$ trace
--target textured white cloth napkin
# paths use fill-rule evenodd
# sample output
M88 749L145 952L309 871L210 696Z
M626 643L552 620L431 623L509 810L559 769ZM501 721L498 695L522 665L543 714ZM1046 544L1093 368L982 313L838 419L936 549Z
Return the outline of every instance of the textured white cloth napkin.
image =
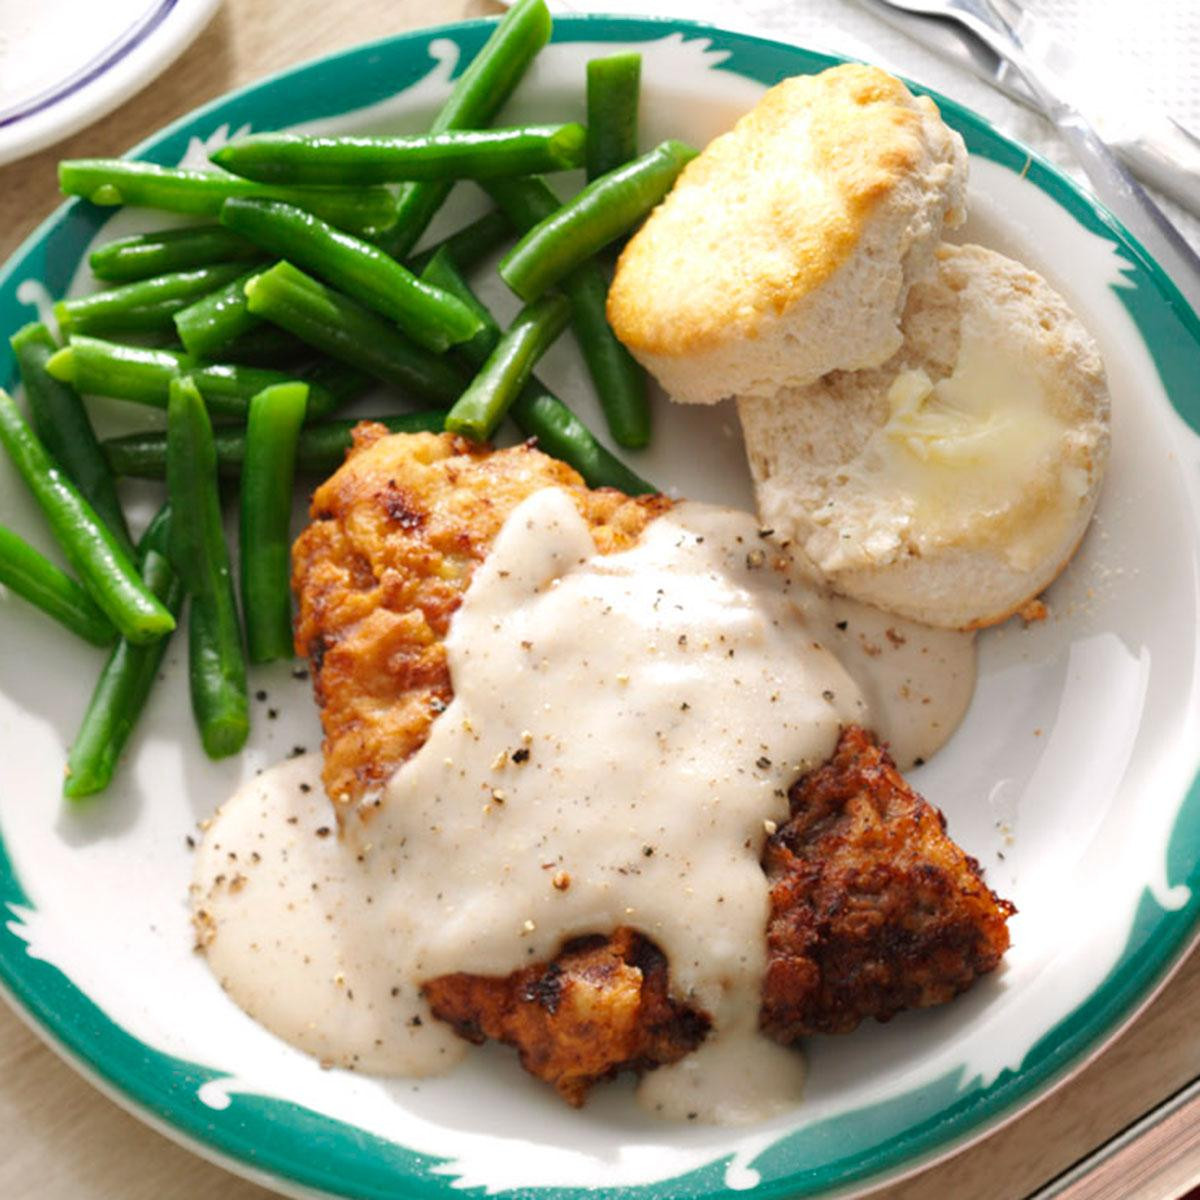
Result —
M549 0L559 12L599 12L687 18L869 61L948 95L987 117L1001 130L1030 146L1087 186L1087 181L1051 124L964 69L940 57L850 0ZM1022 0L1022 7L1091 66L1092 82L1111 95L1129 95L1131 103L1153 101L1194 132L1200 135L1200 0L1033 0ZM1200 250L1200 221L1158 194L1156 198L1195 248Z

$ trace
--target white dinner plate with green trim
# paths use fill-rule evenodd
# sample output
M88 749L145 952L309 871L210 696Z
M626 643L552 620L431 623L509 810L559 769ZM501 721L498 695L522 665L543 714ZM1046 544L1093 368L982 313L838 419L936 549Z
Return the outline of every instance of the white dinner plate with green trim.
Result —
M102 658L27 608L0 596L0 904L0 980L12 1001L67 1058L127 1107L202 1154L294 1196L447 1198L463 1187L551 1200L620 1193L622 1200L851 1193L897 1177L982 1135L1036 1100L1099 1049L1152 995L1194 940L1200 908L1200 705L1197 631L1200 525L1200 326L1159 269L1115 222L1054 169L948 99L938 101L971 150L971 221L962 235L1027 261L1065 295L1101 343L1113 394L1113 459L1097 518L1078 557L1050 593L1050 619L1025 629L1017 621L980 637L980 686L965 723L943 752L912 778L947 814L952 835L984 864L990 884L1019 905L1006 966L953 1004L810 1044L807 1093L795 1110L754 1128L726 1129L654 1122L633 1105L628 1083L599 1088L584 1111L571 1111L519 1070L511 1053L489 1047L442 1080L384 1080L322 1069L244 1017L193 953L186 901L196 826L245 777L320 737L306 683L285 667L253 673L255 732L244 756L217 766L204 759L191 728L179 643L109 795L74 809L58 798L64 757ZM822 54L682 22L565 17L507 111L510 118L581 119L584 61L623 46L640 48L644 57L643 142L676 135L700 144L727 127L774 80L831 64ZM136 156L169 165L244 129L419 130L490 27L474 22L389 39L304 66L206 106L140 146ZM72 203L53 215L0 274L0 328L10 333L50 298L91 287L83 257L92 241L164 221ZM750 496L732 411L671 408L659 402L655 446L632 464L663 487L698 499L747 504ZM602 427L571 349L564 342L546 359L544 377L596 428ZM6 465L0 465L0 517L49 551L43 527ZM144 426L158 414L98 400L92 410L103 433ZM463 185L435 231L443 233L482 205ZM4 345L0 381L12 385L16 368ZM148 513L152 487L130 495Z

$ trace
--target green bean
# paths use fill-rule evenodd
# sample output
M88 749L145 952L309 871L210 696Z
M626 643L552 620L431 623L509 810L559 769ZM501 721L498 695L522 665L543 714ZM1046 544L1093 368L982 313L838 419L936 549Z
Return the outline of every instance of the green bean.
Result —
M99 646L110 645L115 637L115 628L80 585L11 530L0 525L0 583L85 640Z
M571 303L573 328L612 436L619 446L634 449L645 447L650 441L651 419L646 373L616 336L607 321L606 308L609 279L603 267L593 260L576 269L561 285Z
M225 146L210 156L213 162L236 175L262 183L342 186L409 181L473 179L519 176L577 168L584 164L587 133L580 123L485 130L465 129L401 137L311 136L272 133L247 136Z
M445 425L447 430L481 441L489 438L531 376L534 364L554 342L567 323L570 312L569 302L561 294L551 294L521 309L466 390L447 415Z
M235 338L223 348L222 357L233 363L283 370L312 359L312 351L309 346L285 331L254 317L254 327ZM244 301L244 286L241 294Z
M123 334L172 329L174 314L245 272L245 264L228 263L202 267L130 283L90 295L57 302L54 312L62 333Z
M171 380L181 374L188 374L200 390L211 415L245 419L251 397L271 384L292 381L296 376L277 371L229 364L205 364L175 351L125 346L95 338L77 335L47 361L47 369L54 378L73 385L80 393L102 395L159 408L167 408ZM310 402L324 412L336 406L336 400L316 384Z
M503 280L526 302L534 300L598 251L629 230L663 198L696 151L680 142L666 141L642 157L624 165L593 181L563 206L525 234L502 260L498 269Z
M144 530L138 542L138 554L152 549L168 559L170 554L169 540L171 511L169 501L163 504Z
M261 326L261 321L249 313L244 290L245 283L263 268L259 265L247 271L241 271L223 285L175 312L173 322L180 341L188 353L198 358L211 358L221 353L243 335Z
M392 326L349 298L331 290L284 261L252 279L246 286L251 312L275 323L330 356L348 363L435 403L452 404L467 382L453 365L412 344Z
M510 238L513 226L501 211L493 209L473 222L412 257L409 261L410 270L420 275L437 252L444 248L450 253L456 265L463 271L468 271Z
M562 281L562 289L571 301L574 331L612 436L622 447L641 448L649 442L651 423L645 372L612 332L605 313L608 282L601 266L594 260L581 264ZM520 229L529 230L560 208L558 198L542 179L532 178L523 180L494 181L487 188L509 218Z
M658 489L638 476L607 450L565 404L535 377L529 381L513 403L510 414L526 436L536 438L540 449L576 469L590 487L614 487L630 495L655 493ZM464 345L459 352L479 367L501 336L499 326L471 290L448 253L438 253L425 270L434 283L453 292L472 307L485 323L485 334Z
M189 670L192 707L205 752L213 759L236 753L244 745L249 727L245 661L220 506L212 428L201 392L189 376L172 379L168 406L167 485L173 515L169 535L170 558L191 599L189 619Z
M433 134L487 125L507 100L537 53L549 39L552 22L544 0L518 0L503 18L458 80L430 126ZM382 248L400 260L412 250L444 201L452 185L448 180L406 183L400 191L395 222L378 241Z
M116 643L101 672L80 727L68 753L63 795L72 800L102 792L110 783L121 754L146 703L170 639L169 634L148 645L135 645L122 638ZM184 599L183 585L161 547L162 521L168 511L165 506L139 542L138 551L143 581L177 619Z
M478 333L478 321L458 299L424 283L378 247L344 233L296 207L276 202L252 200L231 200L222 209L221 221L272 253L323 278L326 282L395 322L404 334L426 349L438 353Z
M240 584L248 654L252 664L293 658L290 580L290 528L297 439L304 420L308 388L303 384L283 384L264 390L252 399L246 430L240 501Z
M304 426L297 441L295 466L298 473L324 477L333 472L342 462L352 443L352 431L361 422L381 423L392 433L439 432L444 428L445 410L438 409L396 414L319 422ZM154 479L165 479L167 436L161 432L144 432L107 439L101 444L113 473L123 477ZM221 427L214 430L214 443L221 477L236 479L241 477L245 460L245 431L235 427Z
M96 278L112 283L126 283L218 263L260 258L258 249L241 237L217 225L200 225L141 234L112 241L91 252L88 261Z
M589 428L554 394L543 387L527 387L513 404L510 414L526 436L536 438L538 447L547 454L571 465L591 488L614 488L628 495L657 494L660 489L637 474L599 442Z
M385 187L342 189L277 188L258 184L219 171L164 167L156 164L119 159L82 159L61 161L59 165L60 190L67 195L76 195L102 206L123 205L152 208L198 216L217 217L225 200L233 196L274 198L295 203L325 217L339 227L356 232L375 233L388 228L396 217L395 199Z
M174 628L174 618L144 586L132 561L114 535L53 459L28 425L10 396L0 389L0 440L42 510L56 539L86 591L122 634L136 643L149 641Z
M322 359L305 367L293 377L309 385L309 395L305 419L313 421L326 418L336 411L360 399L368 393L378 388L378 381L353 365L334 359Z
M18 364L34 431L50 453L105 523L124 550L132 557L134 551L114 481L81 400L74 390L49 374L45 366L58 348L48 329L39 322L24 326L10 339Z
M637 153L641 55L635 52L628 52L590 60L587 64L587 112L588 116L586 164L588 181L594 180L636 157Z

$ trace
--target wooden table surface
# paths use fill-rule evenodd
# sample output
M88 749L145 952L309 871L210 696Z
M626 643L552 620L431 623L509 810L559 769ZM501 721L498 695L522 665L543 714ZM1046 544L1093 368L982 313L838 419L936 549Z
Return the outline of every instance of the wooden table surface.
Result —
M405 29L502 11L493 0L355 0L340 5L309 0L227 0L207 29L165 74L112 114L56 147L0 170L0 262L58 203L54 167L61 157L115 155L204 101L290 64ZM193 1156L129 1116L65 1066L12 1014L0 1005L0 1197L11 1200L263 1200L269 1193ZM1200 957L1193 957L1135 1024L1097 1060L1050 1099L983 1142L908 1182L876 1193L881 1200L952 1197L956 1200L1021 1200L1200 1073L1200 1021L1195 1020L1200 989ZM1200 1158L1188 1158L1168 1173L1122 1190L1122 1200L1169 1200L1200 1181Z

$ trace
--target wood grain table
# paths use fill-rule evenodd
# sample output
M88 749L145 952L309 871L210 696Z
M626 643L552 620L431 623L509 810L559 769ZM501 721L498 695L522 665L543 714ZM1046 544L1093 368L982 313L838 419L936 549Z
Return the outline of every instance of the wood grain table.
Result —
M164 75L114 113L56 148L0 170L0 262L58 204L54 167L60 157L115 155L198 105L230 89L302 60L406 29L501 11L491 0L227 0L205 32ZM12 1014L0 1005L0 1198L13 1200L265 1200L269 1193L193 1156L123 1112L64 1065ZM878 1193L879 1200L914 1200L948 1196L958 1200L1021 1200L1200 1074L1200 957L1193 957L1135 1024L1113 1046L1050 1099L988 1139L911 1180ZM1170 1200L1200 1181L1200 1153L1119 1192L1121 1200Z

